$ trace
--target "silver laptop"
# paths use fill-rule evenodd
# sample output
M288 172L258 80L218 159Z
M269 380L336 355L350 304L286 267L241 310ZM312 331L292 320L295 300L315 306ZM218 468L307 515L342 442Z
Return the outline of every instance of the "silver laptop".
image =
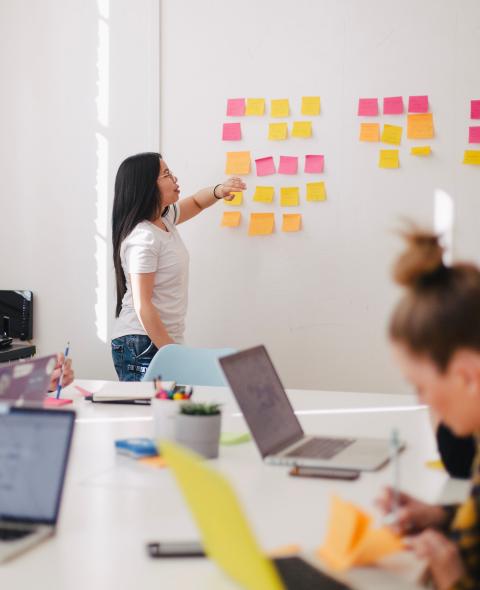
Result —
M6 404L0 404L0 563L5 561L23 552L53 534L57 522L75 419L75 413L71 411L10 407Z
M391 453L389 440L369 438L343 438L306 436L295 414L277 373L264 346L259 346L220 358L219 361L262 457L267 463L285 465L300 465L369 471L375 470L387 462Z
M50 382L51 375L56 365L56 355L51 355L43 357L35 358L23 360L0 367L0 401L16 402L16 404L29 403L42 403L46 396Z

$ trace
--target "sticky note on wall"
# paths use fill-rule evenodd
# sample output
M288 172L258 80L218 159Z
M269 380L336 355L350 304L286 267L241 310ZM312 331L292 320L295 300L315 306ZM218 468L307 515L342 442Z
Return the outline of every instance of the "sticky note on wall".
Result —
M429 108L428 99L428 95L419 95L417 96L410 96L408 104L408 113L427 113Z
M225 170L226 174L242 175L246 175L250 173L250 168L251 160L249 151L241 151L237 152L227 152L226 157L226 166Z
M303 138L308 138L312 136L312 123L309 121L294 121L293 124L292 133L292 137Z
M260 116L264 115L265 109L265 99L261 98L247 98L245 112L246 116Z
M271 99L271 111L270 113L272 117L279 118L284 118L288 117L290 113L289 104L289 99Z
M469 143L480 143L480 126L472 126L470 127L469 128Z
M359 137L360 141L369 142L380 142L380 127L378 123L361 123L360 128L360 135Z
M288 174L292 175L297 174L298 166L298 157L288 156L280 156L279 166L278 171L281 174Z
M307 173L324 173L324 155L318 154L309 154L305 156L305 164L304 171Z
M320 96L307 96L303 97L302 96L301 114L307 116L316 116L320 114Z
M288 133L288 127L287 123L281 122L283 123L269 123L269 129L268 140L283 140L287 139Z
M234 206L241 206L243 202L243 192L241 191L235 191L231 194L235 195L233 199L229 201L230 200L223 199L223 201L225 205Z
M241 140L241 127L240 123L224 123L222 133L222 140L227 141L236 141Z
M472 165L480 165L480 150L465 150L464 155L463 164Z
M325 201L327 197L324 181L316 183L307 183L306 188L307 188L306 199L310 202Z
M378 116L378 98L360 98L358 105L358 116Z
M471 100L471 104L470 117L472 119L480 119L480 100Z
M272 234L275 228L275 221L273 213L252 213L250 216L250 220L248 232L249 236L261 235L265 235Z
M416 146L411 148L411 155L420 156L429 156L431 153L431 147L429 146Z
M257 176L264 176L274 174L276 173L273 157L269 157L259 158L255 160L256 166L256 170Z
M280 206L299 206L299 187L280 187Z
M243 116L245 113L245 98L233 98L227 100L227 116Z
M399 168L399 150L380 150L378 167L383 168L391 169L395 168Z
M402 127L393 125L385 124L383 128L382 136L381 141L384 143L399 145L401 141L402 133Z
M432 113L425 114L411 114L407 116L407 137L410 139L428 139L433 138L434 134L433 117Z
M221 225L223 227L238 227L241 222L241 211L225 211L222 216Z
M383 113L386 115L392 115L403 114L404 110L403 99L401 95L396 97L385 97L383 100Z
M301 214L283 214L282 225L282 232L297 232L301 230L302 224L302 218Z
M274 186L257 186L254 193L253 200L257 202L269 203L273 202L274 196Z

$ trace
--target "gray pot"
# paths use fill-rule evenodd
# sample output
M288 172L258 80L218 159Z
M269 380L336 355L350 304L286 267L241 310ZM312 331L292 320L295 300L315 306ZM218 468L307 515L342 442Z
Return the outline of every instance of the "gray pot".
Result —
M195 415L177 414L175 421L175 440L206 458L214 458L218 457L219 451L219 444L221 425L221 414L208 416L200 415Z

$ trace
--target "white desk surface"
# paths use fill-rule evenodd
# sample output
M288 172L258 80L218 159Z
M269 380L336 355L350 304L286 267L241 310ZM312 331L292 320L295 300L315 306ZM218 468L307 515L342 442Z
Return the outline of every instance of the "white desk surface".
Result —
M154 469L116 455L113 442L117 438L152 435L153 429L150 406L94 404L81 399L72 385L62 395L76 398L77 423L58 527L56 536L8 563L0 566L0 585L10 589L86 590L163 589L225 590L236 588L211 561L203 559L152 560L146 556L145 542L159 540L190 540L199 538L195 525L168 469ZM324 537L330 496L334 492L372 511L375 498L382 486L391 481L389 466L375 473L364 473L354 482L291 478L284 467L268 466L262 463L254 442L234 446L221 446L219 459L210 463L225 474L235 487L261 545L267 550L298 542L307 557L320 545ZM449 479L445 473L427 468L424 462L437 456L426 409L418 406L414 396L290 390L289 397L306 432L314 434L389 437L393 427L397 427L408 446L401 458L403 489L430 501L459 501L465 496L468 484ZM418 568L407 555L388 558L382 568L356 569L348 577L360 588L410 588L406 581L418 575ZM223 402L222 430L230 432L246 432L246 425L228 388L196 387L194 399ZM77 380L77 384L91 391L98 389L104 382Z

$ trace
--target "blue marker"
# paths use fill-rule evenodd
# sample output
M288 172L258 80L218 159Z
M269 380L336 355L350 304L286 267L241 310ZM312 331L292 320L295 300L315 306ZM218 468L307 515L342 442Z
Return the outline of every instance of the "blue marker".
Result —
M68 357L70 344L68 341L67 344L64 354L64 360L61 368L61 372L57 386L56 395L56 399L59 399L62 388L62 382L64 374L65 363Z

